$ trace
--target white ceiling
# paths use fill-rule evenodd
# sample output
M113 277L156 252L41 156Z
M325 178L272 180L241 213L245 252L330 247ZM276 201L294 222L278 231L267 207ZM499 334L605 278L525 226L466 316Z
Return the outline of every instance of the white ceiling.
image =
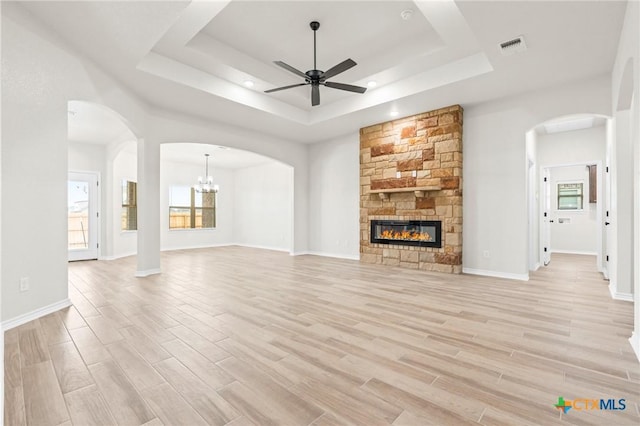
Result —
M68 139L72 142L76 142L106 145L113 142L117 142L136 139L121 117L119 116L110 109L94 103L79 101L70 101L68 104Z
M23 2L23 6L80 52L124 84L146 102L157 107L235 125L303 143L317 142L355 131L360 127L388 120L391 108L402 116L457 103L462 106L596 76L611 72L626 2L606 1L440 1L306 1L158 2L140 1L112 2ZM308 86L266 95L263 90L299 82L298 77L272 64L279 59L303 71L312 68L313 34L308 25L314 18L322 24L317 34L318 68L324 70L349 57L359 65L329 80L362 85L374 78L379 85L362 95L321 87L322 105L310 107ZM523 34L529 50L512 56L501 56L497 44ZM407 8L415 11L407 22L399 14ZM256 84L251 90L241 84L251 78Z
M275 161L267 157L243 150L220 146L203 144L183 143L161 144L161 158L170 160L174 162L178 162L201 165L204 173L205 163L205 154L209 154L209 161L210 171L214 168L236 169L264 164Z

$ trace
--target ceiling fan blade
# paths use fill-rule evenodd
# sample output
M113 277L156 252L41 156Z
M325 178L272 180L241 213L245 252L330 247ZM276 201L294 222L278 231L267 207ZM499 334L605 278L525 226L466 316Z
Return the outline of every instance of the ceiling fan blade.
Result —
M350 58L336 65L323 73L321 76L322 79L326 79L330 78L351 68L358 64Z
M319 85L313 83L312 88L312 93L311 91L312 99L312 106L316 106L320 104L320 96Z
M310 83L302 83L298 84L290 85L264 91L264 93L270 93L274 92L288 89L301 86L307 85Z
M274 61L274 65L275 64L299 76L303 78L307 79L309 78L306 74L299 70L281 61Z
M352 85L340 83L330 82L325 82L324 85L331 88L343 90L352 92L363 93L367 90L367 88L359 86Z

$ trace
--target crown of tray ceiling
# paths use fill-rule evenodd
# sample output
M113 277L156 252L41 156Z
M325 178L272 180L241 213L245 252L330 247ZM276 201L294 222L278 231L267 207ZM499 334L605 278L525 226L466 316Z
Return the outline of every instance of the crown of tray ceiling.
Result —
M303 124L313 124L479 75L493 70L490 63L479 47L463 16L453 1L419 2L396 1L392 2L260 2L232 1L228 2L192 2L138 65L138 69L176 83ZM373 80L377 85L358 96L346 92L325 90L322 96L322 105L311 108L309 88L304 87L265 95L264 90L299 83L297 77L272 63L279 59L304 72L313 68L313 34L309 29L309 21L318 20L322 24L317 33L317 69L324 70L346 58L353 58L359 65L339 75L342 81L364 87ZM243 84L249 80L254 84L249 88ZM412 11L408 20L406 11Z

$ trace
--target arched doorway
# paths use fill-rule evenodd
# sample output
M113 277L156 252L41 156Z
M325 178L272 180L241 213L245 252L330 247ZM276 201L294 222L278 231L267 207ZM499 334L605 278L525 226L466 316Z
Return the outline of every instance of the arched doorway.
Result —
M528 208L528 255L529 269L534 271L550 262L552 252L595 256L594 264L600 272L605 269L606 257L604 253L605 241L604 215L607 193L605 186L606 164L606 146L609 139L610 118L599 114L573 114L554 118L536 125L526 133L527 200ZM564 191L576 191L572 204L565 203L569 198Z
M70 180L69 189L68 237L70 248L70 260L99 259L111 259L120 256L121 252L116 252L114 237L119 235L123 201L121 180L118 167L113 168L120 160L122 151L130 152L132 146L135 155L135 145L137 138L130 124L119 114L106 106L91 102L74 100L68 102L68 171L72 173L75 180ZM90 249L85 251L73 249L72 244ZM135 176L135 169L128 176ZM135 237L132 245L135 251Z

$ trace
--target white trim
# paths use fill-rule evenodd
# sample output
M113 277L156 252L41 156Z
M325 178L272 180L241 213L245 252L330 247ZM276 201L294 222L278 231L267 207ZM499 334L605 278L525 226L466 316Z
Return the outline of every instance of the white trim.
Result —
M242 247L259 249L276 251L289 253L291 251L288 249L268 246L239 243L228 244L231 246L237 246Z
M639 362L640 362L640 335L634 331L629 339L629 341L632 347Z
M360 255L351 255L339 254L322 252L310 251L305 254L326 257L343 259L350 260L360 260Z
M597 256L597 252L582 251L570 250L565 250L551 249L551 253L568 254L584 255Z
M514 280L527 281L529 280L529 274L517 274L505 272L484 270L463 267L462 272L466 274L494 277Z
M34 320L72 305L72 301L68 298L62 300L46 306L37 309L2 322L2 332L6 331Z
M147 270L140 271L136 271L135 276L136 277L142 278L147 277L151 275L160 274L161 272L160 268L156 268Z
M605 197L604 188L606 183L606 179L603 172L603 160L596 160L565 163L540 165L540 170L562 167L566 167L596 164L597 168L600 172L597 175L596 183L597 187L596 220L599 227L596 237L596 253L588 252L573 252L569 251L565 252L553 249L549 243L550 253L557 252L557 253L584 254L595 255L598 267L598 271L601 271L600 267L603 263L604 256L603 252L604 248L603 236L604 230L603 220L605 207ZM544 218L543 214L544 210L543 202L540 202L540 235L539 233L540 242L539 246L540 250L540 256L543 257L542 233L542 229ZM593 116L603 117L611 121L611 117L594 113ZM559 210L560 213L571 213L571 210ZM542 182L543 173L542 173L540 182ZM583 208L584 206L584 197L583 199Z
M611 282L608 287L611 295L612 299L617 300L633 302L633 294L629 293L625 293L619 292L617 290L617 286L615 289Z
M290 256L296 256L307 255L311 254L310 252L306 251L302 251L298 252L289 252Z
M532 270L530 270L534 272L537 271L541 266L540 262L537 262L534 266Z
M0 406L0 426L4 424L3 422L4 416L4 330L0 330L0 348L3 348L2 352L0 354L0 363L3 367L0 373L0 396L3 402Z
M182 247L164 247L159 250L162 252L169 251L184 250L197 249L208 248L227 247L235 245L236 244L230 243L222 243L220 244L208 244L194 245Z
M137 252L133 251L135 252L131 252L110 256L99 256L98 259L100 261L109 261L116 260L121 258L133 256L137 255Z
M72 254L75 251L86 252L84 253L90 252L93 248L70 250L67 247L68 257L68 261L88 260L99 259L102 250L101 246L102 228L102 222L103 214L101 208L102 190L101 173L98 171L86 171L68 170L67 175L67 183L70 179L70 174L81 175L89 175L94 177L96 185L93 189L95 197L95 199L89 207L89 212L90 222L94 222L95 231L89 231L89 235L94 232L95 243L91 241L91 236L89 242L96 244L96 256L94 259L90 254L87 256L79 256ZM92 183L90 186L93 187Z

